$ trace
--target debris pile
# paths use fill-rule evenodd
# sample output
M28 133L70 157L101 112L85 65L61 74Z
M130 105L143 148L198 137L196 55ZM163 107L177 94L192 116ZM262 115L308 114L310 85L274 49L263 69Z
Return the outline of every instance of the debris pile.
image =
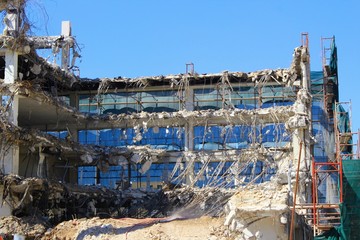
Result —
M115 240L138 239L161 240L188 240L199 239L226 240L235 239L234 236L231 237L226 229L222 226L223 218L213 218L204 216L196 219L185 219L162 222L158 219L101 219L97 218L87 219L77 219L64 222L47 232L42 239L44 240L61 239L84 239L82 240L98 239L103 240L108 239Z
M15 216L21 217L25 227L29 219L42 219L42 222L36 226L37 232L27 227L21 230L21 233L30 236L35 236L39 232L43 232L49 227L74 218L89 218L93 217L110 218L122 218L126 217L139 218L153 217L152 218L182 219L197 218L207 214L216 217L222 215L223 207L229 198L234 194L234 190L211 188L198 189L186 187L173 189L156 190L152 191L139 189L116 190L98 186L80 186L51 181L46 179L32 178L24 179L15 175L8 175L3 177L2 182L4 186L3 199L12 209L13 219L17 219ZM8 219L3 219L0 229L1 233L10 234L16 233L17 229L10 224L5 224Z
M286 185L277 184L276 181L271 181L263 184L248 186L244 189L239 189L238 193L231 197L224 209L226 215L224 223L231 232L243 237L243 239L261 239L261 236L265 235L269 239L284 239L288 236L286 235L287 227L287 222L281 222L281 218L287 218L289 213L289 208L287 202L288 191Z
M14 216L10 216L6 217L0 217L0 236L1 236L5 239L10 238L8 239L12 239L12 235L16 234L20 234L26 236L28 236L34 238L38 238L44 235L44 234L51 225L50 225L45 221L35 216L28 216L19 218Z

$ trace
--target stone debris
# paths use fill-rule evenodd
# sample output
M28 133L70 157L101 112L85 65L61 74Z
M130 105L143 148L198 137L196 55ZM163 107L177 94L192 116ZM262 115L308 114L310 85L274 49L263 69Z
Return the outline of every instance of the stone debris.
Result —
M0 234L4 239L9 238L13 238L11 237L15 234L20 234L26 236L30 236L36 238L42 237L49 227L49 224L48 224L43 220L35 216L31 217L30 216L24 217L19 218L14 216L9 216L7 217L0 217Z
M89 218L96 216L108 218L113 217L119 218L130 217L143 218L147 217L158 218L165 218L165 221L172 221L176 219L189 219L201 217L205 214L217 217L222 215L223 207L229 198L234 194L233 190L210 188L200 189L184 187L171 190L159 190L153 191L138 189L116 190L109 189L99 186L79 186L50 181L45 179L31 178L24 179L14 175L10 175L2 177L2 182L4 186L3 199L11 208L14 216L43 219L43 233L46 229L45 226L53 226L64 221L76 217L77 219L86 217ZM6 234L12 234L11 229L3 228L0 227L1 231ZM106 224L101 230L105 231L112 227ZM34 236L31 231L23 232L28 236Z

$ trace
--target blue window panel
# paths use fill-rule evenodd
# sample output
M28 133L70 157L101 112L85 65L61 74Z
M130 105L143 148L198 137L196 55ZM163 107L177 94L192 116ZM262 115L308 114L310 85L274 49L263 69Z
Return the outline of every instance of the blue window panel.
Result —
M156 187L162 184L163 181L172 181L169 178L175 166L175 163L153 163L148 171L144 174L140 174L138 170L141 168L141 164L131 165L131 170L130 168L131 176L130 180L132 183L132 188L146 187L148 185L146 181L150 180L149 185ZM99 172L99 176L98 182L103 186L111 188L116 188L117 186L122 180L127 181L128 179L128 171L127 167L119 166L110 166L106 172ZM96 166L82 166L78 168L78 183L82 185L95 185L97 182L97 170ZM174 178L178 177L179 173L174 174Z
M82 130L78 132L78 141L82 144L98 144L98 131L96 130Z
M139 112L140 110L140 105L138 104L140 97L140 93L132 92L121 92L117 93L108 93L103 95L103 99L101 105L101 113L106 114L124 114L122 113L129 114L135 112Z
M294 102L292 101L283 100L285 101L276 100L272 100L274 101L269 101L262 103L261 108L269 108L279 106L290 106L294 104Z
M249 182L254 180L256 178L255 182L253 183L260 183L264 181L264 177L263 175L260 177L256 177L263 171L264 165L262 161L258 161L254 164L253 162L248 164L240 173L240 176L244 176L245 178L245 182Z
M55 137L59 137L59 133L57 132L48 132L46 133Z
M135 112L145 111L148 112L171 112L178 111L180 107L179 101L182 94L177 91L149 91L147 92L129 92L109 93L98 95L79 95L79 110L82 112L94 113L103 114L123 114L121 113L129 114Z
M121 166L110 166L107 172L100 172L100 183L102 186L106 186L111 188L115 188L117 187L117 183L123 178L127 179L127 168L126 170Z
M251 138L250 134L252 129L251 126L235 126L231 127L225 126L210 126L206 128L206 132L204 126L195 126L194 129L194 146L195 150L216 150L228 148L233 149L238 149L246 147L251 142Z
M220 169L218 169L220 162L210 162L207 167L207 171L203 171L203 176L200 176L195 186L202 187L209 185L218 185L224 186L230 188L235 186L235 178L232 174L228 175L227 172L231 166L232 166L233 162L226 162L222 167L221 171L216 177L215 173ZM241 178L245 177L245 183L252 181L256 178L255 183L260 183L265 181L269 181L276 173L276 169L264 165L263 161L258 161L254 163L252 162L247 164L242 168L243 170L239 172L237 177ZM197 174L200 172L204 165L202 163L196 162L194 165L194 173ZM261 176L258 175L261 174Z
M326 156L326 154L325 149L321 146L314 146L314 154L313 152L314 157L322 157Z
M254 88L252 87L233 87L233 88L230 94L229 94L232 100L235 99L245 98L249 98L254 97Z
M327 162L328 161L328 157L326 156L314 156L315 162Z
M130 128L126 128L128 129L119 129L120 133L119 134L120 141L119 142L119 146L123 146L134 145L133 140L135 136L135 132L134 129Z
M247 104L235 104L234 107L240 109L251 110L256 109L256 104L252 103L253 104L249 103Z
M92 97L89 95L80 95L78 96L79 98L79 104L83 104L96 103L96 102L93 97Z
M183 149L184 147L184 139L185 137L184 128L171 127L169 128L156 128L156 132L153 128L149 128L148 131L142 134L142 139L141 141L136 143L138 145L149 145L153 148L158 149L163 149L171 151L178 151Z
M95 98L95 95L79 95L79 111L81 112L94 113L98 113L98 106L97 102L99 100Z
M96 166L82 166L78 167L78 184L81 185L95 185L96 183L97 171Z
M50 131L52 132L47 132L47 134L54 136L60 139L64 139L68 136L68 132L66 131Z
M221 107L221 103L217 101L213 101L215 102L197 102L195 106L194 105L194 110L198 111L205 110L213 109L214 110L219 110Z
M263 146L268 147L282 147L286 145L291 139L291 134L287 133L284 124L266 124L262 129L262 142Z
M155 104L155 107L154 104L150 104L150 106L145 106L147 105L143 104L144 106L143 111L146 112L174 112L179 110L179 103L161 103L163 104L158 103L160 104Z
M197 110L205 110L212 109L217 110L221 108L222 104L221 97L217 89L211 88L206 88L204 89L195 89L194 92L194 109Z
M122 133L120 129L102 129L104 130L100 130L99 143L99 145L106 146L120 146L120 141L121 135Z
M325 114L324 109L324 103L319 101L314 101L312 104L312 120L315 121L322 121L326 120L324 118Z
M142 92L141 94L141 98L143 111L148 112L171 112L178 111L180 106L179 101L180 99L177 91L153 91L149 92Z
M135 104L118 104L116 105L103 105L102 108L102 113L105 114L132 114L130 113L138 112L137 107L139 107Z
M68 136L68 132L66 131L63 131L59 132L59 137L60 139L64 139Z
M79 111L85 113L89 113L96 114L98 113L98 109L97 106L79 106Z

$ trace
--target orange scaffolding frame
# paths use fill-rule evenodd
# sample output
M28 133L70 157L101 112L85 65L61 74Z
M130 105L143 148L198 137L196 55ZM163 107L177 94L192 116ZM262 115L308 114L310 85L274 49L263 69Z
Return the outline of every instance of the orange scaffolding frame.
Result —
M314 231L314 235L317 235L323 231L328 230L332 227L340 224L340 216L339 205L342 201L342 166L341 162L315 162L313 159L312 164L312 179L313 183L312 190L313 191L312 198L313 205L312 206L312 218ZM319 203L317 183L321 182L320 177L321 174L329 176L334 173L339 175L339 181L340 189L338 194L339 196L339 202L331 203Z
M334 109L334 123L335 145L336 150L334 162L316 162L313 158L312 165L312 208L311 219L313 223L314 236L319 234L323 231L340 224L340 215L339 204L343 202L343 178L342 161L345 159L359 159L359 141L353 144L354 135L360 136L359 132L341 132L338 126L339 120L343 115L347 114L349 121L348 127L351 129L351 116L352 112L351 107L351 102L335 102ZM320 175L330 176L332 174L338 175L338 182L339 188L338 195L339 201L332 203L319 203L318 192L318 186ZM347 106L343 111L338 111L338 105Z
M336 161L340 161L343 159L359 159L359 150L360 150L359 146L359 142L358 140L356 144L351 141L354 139L354 136L360 137L359 130L357 131L359 132L345 132L343 133L339 131L338 126L338 115L340 118L348 114L349 122L349 128L351 129L352 124L351 119L352 121L352 106L351 101L347 101L349 102L336 102L335 105L335 112L336 116L334 119L335 140L336 152ZM339 105L346 106L347 106L347 111L345 108L345 111L341 112L337 110ZM352 148L351 149L351 152L345 153L342 151L348 147ZM355 147L356 151L353 151Z
M335 139L335 145L336 151L334 160L326 162L315 162L314 157L312 160L312 210L308 213L313 226L314 236L318 235L323 231L330 229L332 227L340 224L340 215L339 204L343 202L342 160L344 156L341 153L341 135L338 128L338 119L337 105L334 92L332 91L334 82L332 80L331 72L329 67L331 46L334 40L334 37L329 38L325 38L321 37L322 58L322 62L324 77L323 89L324 93L324 109L326 110L330 125L334 129ZM338 201L334 202L321 203L319 200L318 189L321 181L330 176L336 176L338 180L339 189L337 193ZM348 137L352 138L351 133ZM335 107L333 104L335 101Z

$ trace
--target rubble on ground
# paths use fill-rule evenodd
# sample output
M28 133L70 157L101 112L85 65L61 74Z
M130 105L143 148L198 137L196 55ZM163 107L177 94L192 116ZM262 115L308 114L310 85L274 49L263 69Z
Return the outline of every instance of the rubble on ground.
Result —
M126 217L139 218L147 218L145 217L180 219L196 218L206 215L217 217L221 216L224 206L228 200L235 192L234 190L211 188L200 189L187 187L180 187L172 189L166 188L160 190L126 189L128 190L114 189L110 189L99 186L84 186L74 185L37 178L27 178L25 179L15 175L7 175L2 178L2 183L4 187L2 198L11 208L13 215L26 219L31 219L33 218L42 219L42 228L36 227L42 231L50 226L54 226L64 221L73 219L97 217L106 218L122 218ZM39 233L25 229L20 232L28 236L34 236ZM11 234L15 233L12 229L0 227L2 233Z
M20 234L26 236L38 238L44 235L44 234L50 226L47 222L42 219L35 216L27 216L21 217L9 216L7 217L0 217L0 236L7 237L11 238L10 237L15 234Z
M78 239L89 240L93 239L110 240L140 239L159 240L187 240L202 239L219 240L236 239L222 226L223 218L212 218L207 216L194 219L186 219L169 221L161 223L158 219L101 219L97 218L87 219L76 219L64 222L46 232L42 240L63 239Z

